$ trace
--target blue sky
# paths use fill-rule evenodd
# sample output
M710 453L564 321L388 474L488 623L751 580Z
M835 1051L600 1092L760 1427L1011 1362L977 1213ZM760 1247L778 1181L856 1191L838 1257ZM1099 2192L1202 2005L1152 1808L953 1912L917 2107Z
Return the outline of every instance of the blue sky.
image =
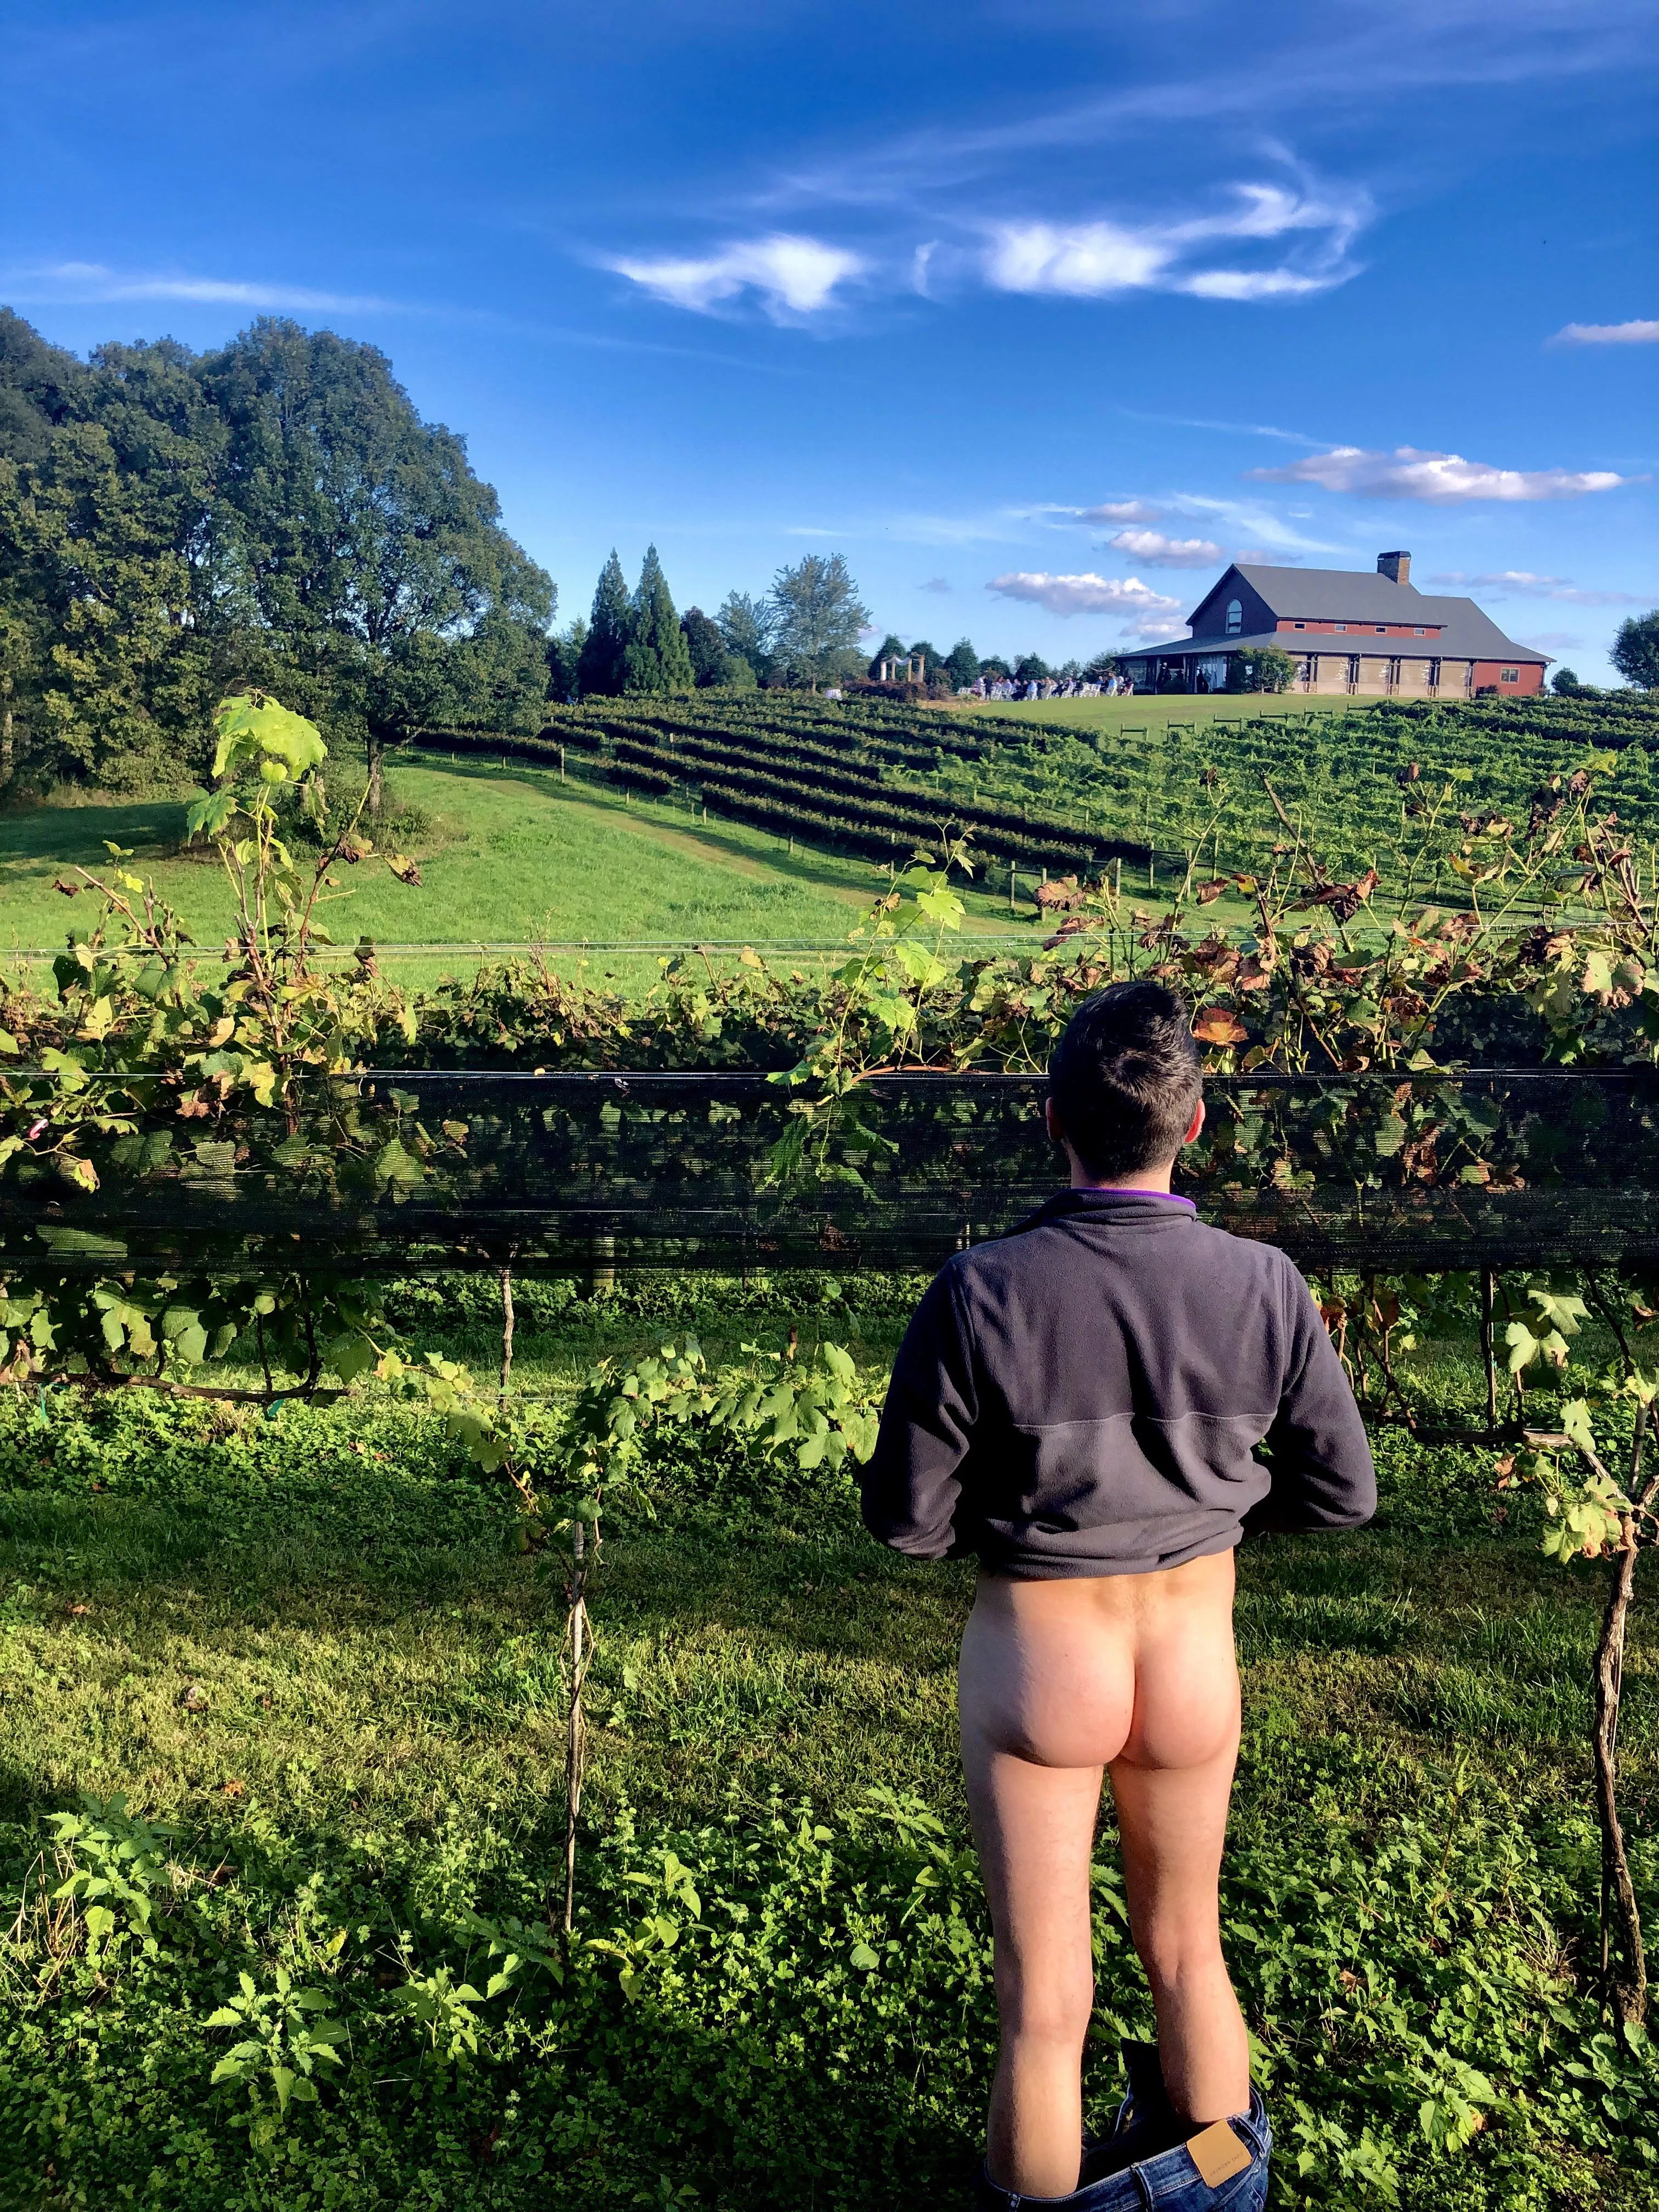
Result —
M154 4L154 0L0 0L5 198L0 208L0 295L61 344L167 334L204 348L269 311L384 347L422 412L465 432L515 532L559 583L561 619L585 607L613 542L631 572L654 538L680 605L764 588L775 566L808 550L844 550L881 629L1058 658L1171 634L1228 556L1370 568L1378 550L1410 547L1418 583L1474 593L1512 635L1598 677L1619 619L1659 599L1659 295L1654 119L1659 21L1648 0L1257 1L1103 0L648 0L648 4Z

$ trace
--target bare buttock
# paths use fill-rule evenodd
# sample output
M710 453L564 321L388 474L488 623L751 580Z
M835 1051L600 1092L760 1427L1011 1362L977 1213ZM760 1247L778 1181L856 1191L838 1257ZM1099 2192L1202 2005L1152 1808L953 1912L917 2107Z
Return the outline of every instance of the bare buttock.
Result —
M1109 1766L1120 1760L1155 1770L1206 1765L1237 1740L1238 1685L1232 1626L1234 1558L1229 1550L1157 1573L1028 1581L982 1575L963 1643L959 1690L963 1733L989 1749L1054 1767Z

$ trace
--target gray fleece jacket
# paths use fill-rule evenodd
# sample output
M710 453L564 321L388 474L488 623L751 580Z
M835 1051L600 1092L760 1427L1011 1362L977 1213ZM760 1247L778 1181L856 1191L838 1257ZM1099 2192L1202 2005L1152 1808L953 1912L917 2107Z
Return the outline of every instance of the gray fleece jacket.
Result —
M1189 1200L1167 1194L1084 1189L1059 1193L1012 1234L956 1255L925 1293L897 1355L876 1449L862 1482L865 1522L881 1540L918 1559L976 1554L990 1571L1017 1577L1092 1577L1156 1571L1234 1547L1247 1531L1356 1528L1376 1510L1375 1477L1366 1436L1348 1383L1303 1277L1279 1250L1202 1224Z

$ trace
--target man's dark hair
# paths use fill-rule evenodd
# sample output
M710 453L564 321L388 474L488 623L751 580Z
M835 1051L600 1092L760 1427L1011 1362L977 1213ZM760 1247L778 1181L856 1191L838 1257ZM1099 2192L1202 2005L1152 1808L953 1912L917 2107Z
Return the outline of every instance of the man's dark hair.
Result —
M1174 994L1156 981L1117 982L1085 1002L1073 1014L1052 1056L1049 1071L1051 1097L1064 1133L1088 1173L1103 1182L1175 1158L1201 1097L1201 1063L1187 1011Z

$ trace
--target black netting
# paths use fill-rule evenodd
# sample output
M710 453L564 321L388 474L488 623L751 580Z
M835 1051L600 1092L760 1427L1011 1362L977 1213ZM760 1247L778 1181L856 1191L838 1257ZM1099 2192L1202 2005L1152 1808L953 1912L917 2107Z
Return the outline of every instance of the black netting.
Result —
M769 1174L771 1152L793 1125L789 1092L763 1075L402 1073L317 1084L291 1115L235 1106L210 1125L179 1121L175 1099L156 1091L100 1161L100 1188L85 1194L15 1158L0 1183L0 1263L9 1272L132 1267L485 1265L511 1255L562 1267L929 1267L960 1246L1002 1232L1047 1196L1060 1178L1041 1121L1042 1076L902 1074L871 1079L818 1155L780 1184ZM1219 1226L1279 1243L1303 1264L1432 1268L1659 1261L1659 1071L1488 1071L1466 1075L1211 1078L1206 1137L1185 1156L1178 1183Z

